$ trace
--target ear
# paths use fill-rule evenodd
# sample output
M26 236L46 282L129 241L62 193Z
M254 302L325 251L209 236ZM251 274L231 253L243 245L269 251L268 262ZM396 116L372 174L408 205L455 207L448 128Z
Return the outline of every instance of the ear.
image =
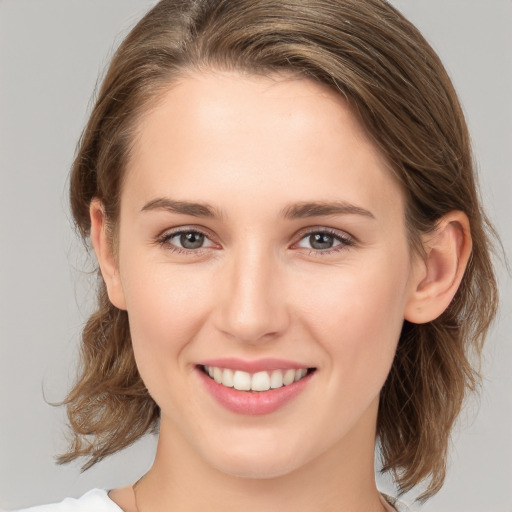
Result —
M413 274L413 289L405 309L405 319L413 323L421 324L434 320L442 314L451 302L460 284L470 257L472 246L469 221L465 213L457 210L444 215L437 224L435 230L423 237L423 244L426 255L424 259L418 257Z
M95 252L111 303L119 309L126 309L126 305L118 267L112 245L112 241L108 233L105 213L103 203L98 199L92 199L90 206L90 214L91 224L90 237Z

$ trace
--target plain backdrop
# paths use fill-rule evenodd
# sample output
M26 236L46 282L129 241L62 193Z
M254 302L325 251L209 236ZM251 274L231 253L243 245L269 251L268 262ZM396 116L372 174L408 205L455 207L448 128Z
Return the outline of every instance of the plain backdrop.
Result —
M78 496L92 487L110 488L134 481L151 466L155 442L151 436L81 475L78 464L56 466L53 457L65 447L65 411L47 404L62 399L73 378L80 330L91 306L95 280L86 272L94 266L72 231L67 202L67 175L80 132L85 122L95 84L117 44L154 1L147 0L0 0L0 430L0 508L13 508L60 500L66 496ZM395 4L420 28L442 58L461 97L473 137L484 201L510 256L512 245L510 224L512 192L512 0L394 0ZM498 321L489 338L485 354L485 381L480 402L472 401L463 413L454 437L447 480L441 492L421 508L426 512L512 512L512 318L511 281L502 264L499 271L503 301ZM381 488L391 490L390 481L379 478Z

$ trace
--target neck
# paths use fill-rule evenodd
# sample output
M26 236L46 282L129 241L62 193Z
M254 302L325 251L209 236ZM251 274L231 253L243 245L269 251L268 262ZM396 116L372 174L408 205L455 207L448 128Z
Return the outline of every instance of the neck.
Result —
M386 510L375 486L374 473L374 458L375 422L365 429L359 425L332 449L287 474L271 478L245 478L224 473L206 463L168 421L163 417L155 462L152 468L137 486L136 493L138 512L156 512L171 510L175 512L201 512L206 509L213 512L277 510L281 512L308 512L312 510L330 512L379 512Z

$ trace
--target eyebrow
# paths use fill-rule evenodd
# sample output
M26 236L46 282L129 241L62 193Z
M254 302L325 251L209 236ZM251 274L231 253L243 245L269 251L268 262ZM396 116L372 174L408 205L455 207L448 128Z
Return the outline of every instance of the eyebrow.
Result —
M321 216L344 215L358 215L374 219L376 218L370 211L358 206L342 201L327 202L319 201L314 202L301 202L290 205L281 210L281 216L287 219L297 219ZM201 203L185 201L178 201L167 198L157 198L150 201L144 205L141 211L164 210L174 213L188 215L196 217L219 218L223 217L222 212L207 203Z
M222 213L212 206L205 203L200 203L185 201L178 201L167 198L157 198L146 203L140 211L165 210L170 212L198 217L205 217L214 218L223 217Z
M342 201L336 201L334 202L302 202L288 206L282 210L282 216L287 219L296 219L320 216L343 215L359 215L373 219L376 217L370 211L358 206Z

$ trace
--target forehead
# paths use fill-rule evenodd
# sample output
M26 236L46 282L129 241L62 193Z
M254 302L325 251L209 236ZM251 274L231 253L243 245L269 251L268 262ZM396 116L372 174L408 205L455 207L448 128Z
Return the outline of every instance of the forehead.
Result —
M142 118L137 128L137 134L125 181L129 194L132 189L147 200L156 195L185 196L177 199L198 199L215 198L215 194L231 190L241 199L261 193L267 206L275 199L277 209L285 201L310 200L349 200L379 207L402 202L399 188L385 160L367 135L345 100L330 88L307 79L280 75L265 77L229 72L188 73L171 86Z

